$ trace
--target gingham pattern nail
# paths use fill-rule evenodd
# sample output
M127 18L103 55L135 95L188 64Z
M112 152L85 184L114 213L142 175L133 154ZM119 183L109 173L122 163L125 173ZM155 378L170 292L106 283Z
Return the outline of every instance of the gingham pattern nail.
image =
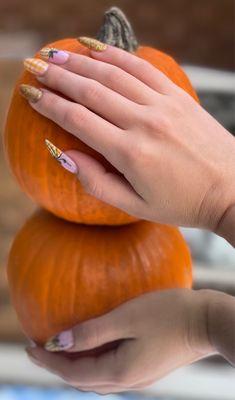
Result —
M34 58L28 58L24 60L24 65L27 70L33 74L38 75L42 75L47 71L49 64L44 61L40 59Z

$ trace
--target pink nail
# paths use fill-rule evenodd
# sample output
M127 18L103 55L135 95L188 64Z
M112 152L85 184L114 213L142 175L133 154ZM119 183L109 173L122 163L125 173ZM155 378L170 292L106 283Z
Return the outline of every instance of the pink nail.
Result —
M64 351L70 349L74 346L74 339L72 330L67 330L52 338L48 340L45 346L45 348L47 351L54 352Z
M77 166L73 160L66 154L63 152L52 143L48 140L46 138L45 142L48 149L50 153L61 165L64 168L70 172L74 174L77 174L78 170Z
M47 48L43 48L40 52L41 57L53 63L58 64L63 64L67 61L69 57L69 53L66 52L62 50L60 50L53 48L49 48L45 47Z

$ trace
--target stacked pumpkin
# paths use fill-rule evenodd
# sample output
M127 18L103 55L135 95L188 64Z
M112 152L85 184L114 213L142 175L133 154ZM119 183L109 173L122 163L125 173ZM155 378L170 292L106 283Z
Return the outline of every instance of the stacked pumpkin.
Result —
M5 137L5 146L11 168L23 191L44 208L67 221L55 217L45 211L39 211L28 221L16 237L9 256L8 271L9 282L12 299L25 334L42 346L50 337L83 321L103 314L132 298L153 290L176 288L190 288L192 283L192 274L190 254L185 242L177 228L139 220L87 194L74 176L59 166L50 156L45 147L46 138L63 150L74 149L88 153L103 163L109 171L116 170L102 156L52 122L33 110L19 94L19 85L23 83L39 87L38 81L26 70L18 80L12 99L6 124ZM138 47L132 28L123 13L118 8L113 8L105 14L104 23L97 38L102 41L122 48L128 51L135 51L137 56L144 58L166 74L170 79L197 99L197 96L187 77L175 61L167 55L155 49L147 47ZM45 45L89 56L89 51L75 39L66 39Z

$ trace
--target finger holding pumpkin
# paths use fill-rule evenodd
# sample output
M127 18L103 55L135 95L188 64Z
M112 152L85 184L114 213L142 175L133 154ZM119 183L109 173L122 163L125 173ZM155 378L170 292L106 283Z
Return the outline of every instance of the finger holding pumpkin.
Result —
M96 81L76 74L62 68L56 65L50 64L36 58L31 58L24 61L25 68L30 72L36 75L38 80L49 88L61 93L73 101L86 107L90 110L99 115L113 124L123 129L127 129L140 112L136 104L119 94L108 88Z
M51 120L66 130L66 131L79 138L85 143L102 154L114 164L117 157L112 157L113 153L111 149L115 148L117 152L119 148L127 146L127 142L124 137L123 130L117 127L81 105L64 98L43 88L39 89L35 87L27 85L20 85L20 94L25 97L29 101L32 108L42 115Z
M43 48L40 52L40 56L48 62L60 65L60 67L79 75L96 81L118 93L130 100L135 102L138 104L149 104L154 95L156 95L156 91L150 88L134 76L123 69L109 63L94 59L86 56L82 54L78 54L53 48ZM64 56L65 53L67 57Z
M189 364L210 354L216 353L209 340L207 330L207 307L212 295L206 291L202 292L180 289L176 289L149 293L128 301L105 315L82 323L70 330L61 333L47 342L46 350L38 347L29 350L31 359L43 367L60 376L68 382L79 389L109 393L113 390L121 392L125 389L135 389L148 386L179 367ZM99 354L86 354L81 351L101 349L103 345L115 343L116 339L120 339L116 347L104 350Z
M179 91L177 84L184 75L183 71L178 78L174 79L175 83L166 75L166 71L163 63L161 66L161 58L163 54L161 51L146 47L139 47L135 54L125 51L117 47L111 46L110 45L102 46L97 45L98 41L94 39L85 37L77 38L81 44L90 49L90 55L94 58L103 62L110 64L119 68L131 75L155 91L167 95L172 95L178 93ZM169 70L174 68L176 66L176 62L168 55ZM185 80L186 87L191 87L189 80ZM154 64L154 57L156 57L156 67Z
M79 180L86 192L94 196L98 199L107 202L115 207L120 208L127 211L132 208L134 213L140 215L147 206L145 202L129 183L129 182L120 175L107 171L103 165L92 157L84 153L77 151L70 151L64 152L59 149L53 144L50 141L46 140L47 147L53 157L59 162L61 166L77 176Z

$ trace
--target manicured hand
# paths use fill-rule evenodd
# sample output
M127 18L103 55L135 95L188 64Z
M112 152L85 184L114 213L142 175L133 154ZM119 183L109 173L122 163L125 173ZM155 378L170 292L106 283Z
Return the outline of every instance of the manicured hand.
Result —
M65 168L76 174L87 192L108 203L138 217L150 220L178 225L204 227L215 231L221 219L235 202L235 139L192 98L172 82L162 73L147 62L130 53L83 38L82 42L91 48L91 58L81 55L44 48L41 54L48 59L49 63L38 59L27 59L24 64L47 88L65 95L67 99L44 89L40 90L30 87L22 86L21 91L30 101L31 106L37 111L53 121L100 153L121 172L122 176L107 172L101 164L88 155L72 150L65 153L59 153L49 144L51 150Z
M28 353L32 361L41 367L47 369L63 378L69 384L81 390L95 392L102 394L121 392L127 390L138 390L150 385L177 368L190 363L214 352L207 335L208 295L202 291L195 291L180 289L153 292L132 300L115 309L111 312L99 318L82 323L70 331L64 332L53 338L46 345L47 350L37 347L28 349ZM118 340L122 340L116 350L111 350L98 357L85 357L70 360L62 351L73 353L93 349Z

